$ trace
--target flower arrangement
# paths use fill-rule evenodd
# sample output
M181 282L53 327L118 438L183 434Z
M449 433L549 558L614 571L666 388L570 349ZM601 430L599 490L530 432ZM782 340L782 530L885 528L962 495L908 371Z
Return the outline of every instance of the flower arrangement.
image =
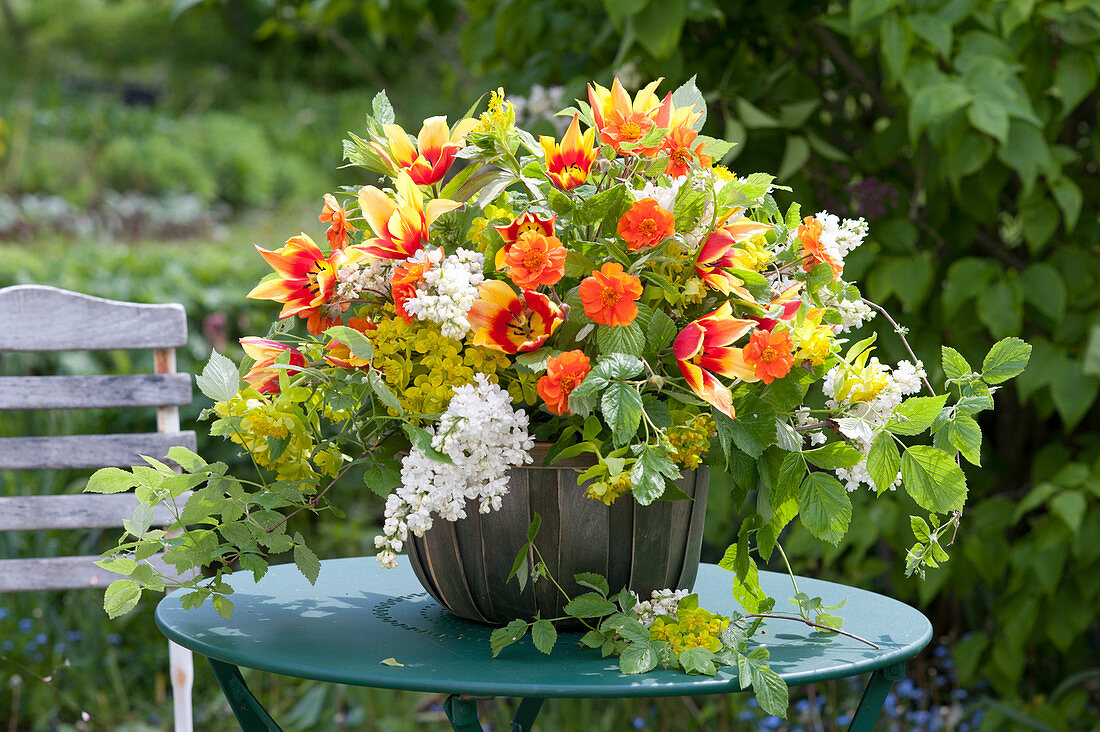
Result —
M426 120L415 139L397 124L384 92L376 97L364 136L350 135L343 148L349 162L381 176L384 183L325 195L320 221L329 226L323 246L303 232L275 250L255 247L274 270L247 295L283 304L268 335L241 339L248 360L241 368L214 352L197 384L214 402L211 433L235 442L251 456L260 477L247 480L180 448L168 454L185 472L161 464L97 472L87 489L108 492L136 487L143 504L102 566L130 576L111 585L104 603L112 616L132 609L143 589L183 586L186 607L211 599L219 613L233 612L224 573L238 567L263 576L269 554L289 551L311 582L320 565L300 533L288 533L287 519L300 511L338 510L329 500L331 487L353 467L385 502L384 526L376 541L380 563L393 567L410 533L420 536L436 522L496 510L508 496L507 469L529 463L534 440L554 441L548 461L587 454L594 464L580 476L590 499L605 502L676 499L675 478L705 463L730 472L748 513L722 564L731 571L744 616L721 618L699 608L695 597L673 588L642 601L594 576L577 578L593 592L572 599L566 613L593 622L582 642L620 655L624 672L646 671L658 663L703 673L734 664L772 712L786 706L760 648L750 652L745 643L763 617L779 617L757 583L756 559L769 560L785 527L797 518L818 539L837 544L851 523L850 490L905 490L925 514L911 518L916 540L905 562L909 574L937 565L958 526L967 492L960 461L980 462L981 433L974 415L992 408L997 385L1023 371L1031 348L1016 338L996 343L977 372L951 347L942 349L946 388L937 393L916 356L891 367L874 356L875 335L851 344L846 335L879 314L904 342L905 330L843 277L845 256L865 241L867 224L823 212L805 216L796 202L781 211L772 175L738 176L717 163L732 145L700 134L707 108L693 81L660 97L657 80L631 96L616 79L610 89L590 83L587 100L562 112L570 121L562 139L533 135L515 126L514 107L494 91L485 112L450 125L442 116ZM530 630L541 650L554 646L549 620L518 621L494 633L494 654ZM797 620L839 630L842 621L815 599L796 594ZM179 535L149 530L152 504L175 510ZM207 573L182 582L163 576L146 560L156 551L184 574L203 567ZM902 439L930 432L933 444L908 446Z

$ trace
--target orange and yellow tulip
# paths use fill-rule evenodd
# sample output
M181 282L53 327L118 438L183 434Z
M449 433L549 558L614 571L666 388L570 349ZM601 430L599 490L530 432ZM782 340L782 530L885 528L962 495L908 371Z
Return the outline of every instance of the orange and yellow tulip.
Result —
M739 378L745 381L757 381L754 368L746 363L741 349L729 345L753 329L756 324L752 321L732 317L732 309L729 302L725 302L715 311L688 324L673 341L673 352L681 372L694 392L728 416L734 418L731 390L716 378L715 374L730 378Z
M338 267L346 258L342 250L335 250L327 258L310 237L304 233L290 239L279 250L269 251L255 244L258 251L275 271L278 277L262 282L247 294L248 298L273 300L284 304L278 317L285 318L297 315L308 319L307 328L312 334L320 333L332 319L323 317L322 311L334 293Z
M637 92L633 101L616 76L610 90L594 83L588 84L588 94L596 128L603 143L611 146L619 153L628 155L651 154L659 148L660 144L623 150L623 144L636 145L655 127L668 129L671 119L671 93L661 100L653 92L663 79L656 80Z
M595 128L588 129L582 136L579 127L579 116L575 114L559 146L551 136L540 136L539 140L546 157L546 173L549 179L563 190L570 190L584 184L587 180L599 150L594 146Z
M279 381L279 369L273 366L282 353L289 351L289 366L305 367L306 360L303 354L296 349L280 342L256 337L244 337L239 341L246 354L255 362L243 379L260 393L276 393L280 392Z
M416 185L431 185L441 180L452 165L455 155L464 145L464 137L478 122L473 119L465 119L456 124L453 129L449 128L445 116L437 116L425 120L417 138L417 146L414 148L405 130L395 123L383 126L387 139L387 147L372 141L371 146L395 172L405 171Z
M345 249L349 240L349 234L358 230L347 221L347 215L345 209L340 205L332 194L324 194L323 200L324 204L323 209L317 220L323 223L330 223L330 227L327 232L327 239L332 250Z
M543 294L530 290L523 290L521 299L504 281L490 280L479 285L479 299L474 302L467 314L468 321L475 330L473 343L509 354L531 351L541 347L564 319L564 311Z
M707 285L727 295L734 293L740 298L747 301L753 301L751 294L743 287L744 281L726 271L728 268L749 269L748 263L740 259L744 252L736 247L737 244L770 229L769 225L759 223L745 219L722 227L710 234L699 251L695 268L698 275Z
M389 195L374 186L364 186L359 190L358 199L361 211L374 237L354 248L380 258L404 260L423 248L429 237L429 226L440 215L460 207L461 203L447 199L435 199L424 205L423 195L408 173L401 171L397 177L395 198L391 199Z

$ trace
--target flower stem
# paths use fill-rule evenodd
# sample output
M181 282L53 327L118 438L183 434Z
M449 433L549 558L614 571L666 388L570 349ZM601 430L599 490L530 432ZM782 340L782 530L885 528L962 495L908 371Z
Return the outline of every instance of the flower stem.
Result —
M758 618L779 619L791 620L801 622L809 626L819 629L840 634L866 644L876 649L880 649L878 645L868 640L845 631L811 621L803 617L791 615L769 614L748 614L744 617Z
M905 331L889 314L883 307L865 298L861 300L867 305L881 314L890 324L898 335L911 358L913 359L914 367L920 362L904 335ZM932 396L936 396L936 392L928 380L926 376L922 376L922 381L929 391Z

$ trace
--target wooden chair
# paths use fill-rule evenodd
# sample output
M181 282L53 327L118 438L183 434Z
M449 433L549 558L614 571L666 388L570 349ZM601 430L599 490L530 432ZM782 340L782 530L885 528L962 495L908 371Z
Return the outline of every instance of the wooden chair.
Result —
M0 351L39 352L154 349L155 374L76 376L0 376L0 411L156 407L157 432L138 434L0 437L0 470L42 470L122 467L143 463L141 455L162 458L173 445L195 449L195 433L179 429L178 407L192 402L191 375L175 373L175 349L186 344L187 327L184 308L177 304L149 305L114 301L44 286L26 285L0 288ZM120 528L138 503L132 493L111 495L45 495L0 497L0 531ZM0 559L0 592L102 588L119 577L92 564L98 556L69 556L63 557ZM170 642L170 668L176 732L192 731L191 693L193 669L191 652ZM170 517L161 513L153 524L162 527Z

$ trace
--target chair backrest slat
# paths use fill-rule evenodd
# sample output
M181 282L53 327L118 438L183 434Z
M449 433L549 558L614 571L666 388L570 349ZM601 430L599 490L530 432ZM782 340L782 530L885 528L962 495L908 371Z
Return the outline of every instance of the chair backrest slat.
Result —
M39 285L22 285L0 289L0 350L17 351L40 351L177 348L185 344L187 331L185 311L181 305L124 303Z
M131 492L111 495L55 495L0 497L0 531L117 528L122 526L123 519L129 518L138 504L136 496ZM160 527L170 523L173 519L171 512L165 505L155 507L153 526ZM190 495L189 491L177 497L176 502L181 509Z
M45 590L60 590L90 588L103 588L116 580L124 577L93 564L100 556L65 556L46 558L0 560L0 593ZM175 570L164 563L160 555L154 555L149 561L161 572L171 574Z
M95 435L78 435L43 437L22 437L0 438L0 469L23 470L46 469L71 469L132 466L146 464L141 455L162 459L171 447L179 445L195 451L196 443L194 431L175 433L146 433Z
M178 406L190 404L193 399L190 374L138 374L133 375L69 376L18 376L0 377L0 410L31 409L68 409Z

